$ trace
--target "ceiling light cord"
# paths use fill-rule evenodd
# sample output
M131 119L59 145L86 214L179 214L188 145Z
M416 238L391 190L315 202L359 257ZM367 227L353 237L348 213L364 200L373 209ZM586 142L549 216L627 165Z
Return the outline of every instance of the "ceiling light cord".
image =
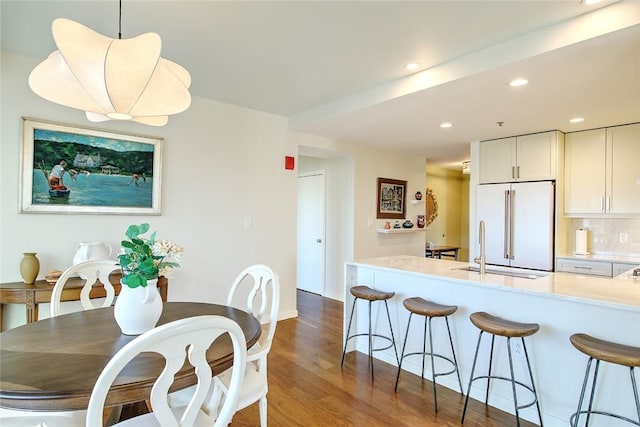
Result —
M121 28L122 24L122 0L119 0L119 20L118 35L118 39L121 40L122 38Z

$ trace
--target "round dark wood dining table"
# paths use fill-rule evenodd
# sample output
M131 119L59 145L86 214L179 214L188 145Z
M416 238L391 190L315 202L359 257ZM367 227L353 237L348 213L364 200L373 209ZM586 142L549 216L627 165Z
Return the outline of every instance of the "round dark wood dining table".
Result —
M0 407L29 410L73 410L86 409L95 382L105 366L115 353L135 337L122 334L113 316L113 307L76 312L42 320L14 328L0 333ZM154 353L143 353L131 362L116 380L107 398L106 406L120 406L143 401L149 397L151 387L164 366L164 358ZM244 311L223 305L185 302L169 302L164 304L163 312L158 325L183 318L202 315L221 315L235 320L244 332L248 348L258 341L262 326L254 316ZM228 335L222 335L209 349L207 356L214 375L227 369L232 365L233 351ZM176 375L172 390L184 388L197 382L192 367L187 363Z

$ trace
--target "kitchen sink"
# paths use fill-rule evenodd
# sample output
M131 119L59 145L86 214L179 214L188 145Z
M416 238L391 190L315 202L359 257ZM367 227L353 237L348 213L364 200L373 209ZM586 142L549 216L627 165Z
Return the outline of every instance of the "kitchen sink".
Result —
M486 273L490 274L508 276L530 279L535 279L548 276L548 273L535 271L525 270L520 269L498 268L486 267ZM468 266L464 267L455 267L452 269L457 270L470 271L479 273L480 269L478 266Z

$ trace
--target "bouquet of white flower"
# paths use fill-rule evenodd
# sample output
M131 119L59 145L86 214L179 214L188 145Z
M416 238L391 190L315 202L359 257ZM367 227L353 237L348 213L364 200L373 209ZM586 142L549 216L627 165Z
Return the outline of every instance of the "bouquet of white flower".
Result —
M162 276L168 277L179 264L180 257L184 251L182 247L166 240L156 240L156 232L152 233L148 239L144 239L141 235L145 234L150 229L149 224L145 223L140 225L130 225L125 233L128 239L122 241L122 251L118 256L123 275L122 283L132 288L147 286L147 281Z

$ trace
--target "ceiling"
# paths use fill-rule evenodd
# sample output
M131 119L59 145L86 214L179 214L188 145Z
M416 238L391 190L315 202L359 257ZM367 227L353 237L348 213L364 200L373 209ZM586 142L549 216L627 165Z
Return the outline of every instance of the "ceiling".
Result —
M640 1L605 1L591 7L576 1L283 1L168 1L122 0L122 38L130 38L146 32L157 32L163 40L162 56L183 65L192 75L191 94L288 117L292 129L363 145L391 148L400 152L423 156L446 167L458 167L469 155L469 142L554 129L571 131L640 121ZM55 18L70 18L110 37L118 37L118 1L18 1L0 0L1 49L44 60L55 48L49 27ZM516 77L529 79L529 85L511 89L507 82ZM419 71L406 71L405 63L420 62ZM579 115L586 121L571 125L568 120ZM454 124L449 130L438 127L444 120Z

